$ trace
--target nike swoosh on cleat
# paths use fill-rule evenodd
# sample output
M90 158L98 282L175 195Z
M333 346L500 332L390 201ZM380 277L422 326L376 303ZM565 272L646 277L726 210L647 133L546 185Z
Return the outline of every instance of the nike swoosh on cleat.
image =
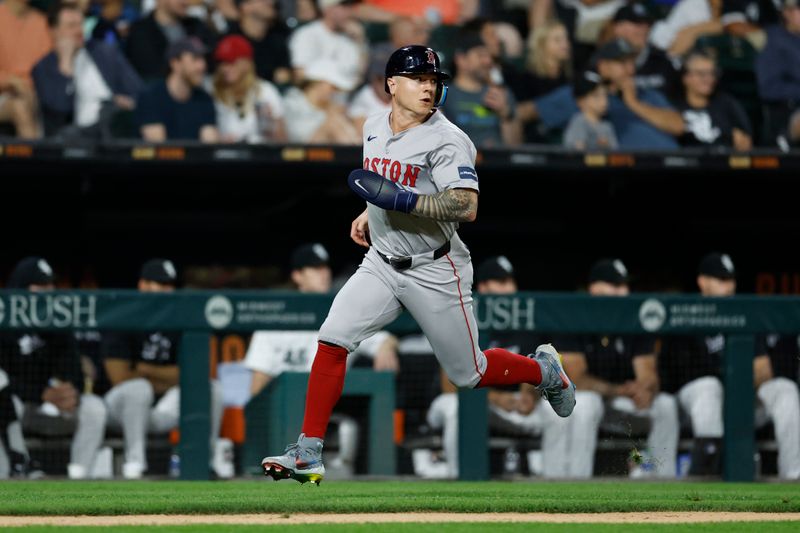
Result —
M371 135L369 136L368 136L367 140L368 142L375 139L376 137L377 139L377 136L373 136Z

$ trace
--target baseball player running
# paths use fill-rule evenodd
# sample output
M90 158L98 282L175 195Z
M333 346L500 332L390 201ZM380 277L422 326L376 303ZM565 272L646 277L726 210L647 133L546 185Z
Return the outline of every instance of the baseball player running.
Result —
M357 271L338 293L319 332L317 353L310 373L302 432L297 442L288 446L282 455L265 457L262 462L265 474L277 480L290 478L320 484L325 472L321 454L327 423L343 389L347 356L359 343L396 319L404 308L410 312L430 342L439 361L452 382L459 387L486 387L527 383L533 384L560 417L569 417L575 405L574 386L564 371L558 354L551 344L540 345L534 354L524 356L499 348L480 351L470 289L473 273L469 252L456 233L459 223L476 220L479 188L475 166L476 150L471 140L436 109L445 99L447 74L441 70L439 58L431 48L414 45L397 49L387 61L385 89L391 96L391 111L368 117L363 129L364 169L351 172L348 181L351 188L368 202L367 209L352 222L350 238L369 249Z

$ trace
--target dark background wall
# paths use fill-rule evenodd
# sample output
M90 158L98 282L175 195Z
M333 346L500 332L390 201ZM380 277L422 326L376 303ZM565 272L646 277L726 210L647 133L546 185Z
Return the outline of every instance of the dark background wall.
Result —
M94 279L101 287L132 287L142 260L155 256L170 257L180 266L260 267L266 283L283 279L290 250L301 242L320 241L332 252L334 270L345 271L358 263L362 251L348 238L350 223L364 205L346 186L347 172L360 164L358 149L339 150L328 162L286 161L287 156L224 162L186 154L183 161L132 160L129 149L109 156L73 159L61 157L0 158L0 223L5 235L0 256L0 279L5 280L15 261L27 254L40 254L50 259L63 281L74 285ZM800 184L791 164L781 169L731 169L729 157L697 161L693 168L670 168L638 158L632 168L586 165L582 157L552 155L544 161L534 158L532 164L513 164L513 153L483 154L479 169L481 192L478 220L459 231L476 261L493 254L506 254L517 267L521 288L532 290L572 290L583 283L591 262L599 257L619 256L629 265L636 290L694 289L694 271L700 256L711 250L730 252L740 271L740 291L800 292L800 254L797 250L800 222L797 206Z

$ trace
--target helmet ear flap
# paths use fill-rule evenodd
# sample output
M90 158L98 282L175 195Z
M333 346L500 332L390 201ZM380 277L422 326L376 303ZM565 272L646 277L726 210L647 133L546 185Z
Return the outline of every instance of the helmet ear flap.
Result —
M438 107L442 106L445 102L447 97L448 87L444 82L440 80L437 84L437 87L435 97L435 101L434 106Z

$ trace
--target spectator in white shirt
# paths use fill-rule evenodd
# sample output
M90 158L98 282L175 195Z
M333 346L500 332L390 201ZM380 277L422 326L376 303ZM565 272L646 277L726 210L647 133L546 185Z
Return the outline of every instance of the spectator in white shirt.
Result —
M282 97L274 85L257 77L254 64L252 45L241 35L231 35L222 39L216 48L214 56L218 63L209 92L213 95L216 111L217 127L224 142L236 142L259 143L267 142L284 143L287 138Z
M673 57L680 57L692 49L699 37L709 34L720 34L723 30L723 25L720 18L721 14L721 0L681 0L674 5L666 18L655 23L650 33L650 42L657 47L667 52Z
M70 137L98 137L103 126L107 126L115 112L122 110L129 111L135 107L135 99L142 87L142 81L116 46L95 40L85 43L83 33L84 15L74 4L62 3L52 10L48 20L55 48L34 66L32 75L40 104L46 136L59 135Z
M366 40L363 26L354 17L351 0L319 0L318 4L322 14L322 18L298 28L292 35L289 42L290 59L297 83L306 78L305 72L311 64L317 61L326 61L335 65L341 71L343 83L342 89L349 92L361 82L367 55Z
M338 100L338 95L347 89L349 82L337 64L323 60L310 64L305 70L305 79L300 89L294 88L287 92L285 103L286 115L292 118L286 122L289 142L312 144L361 144L362 140L361 134L346 115L344 107Z

